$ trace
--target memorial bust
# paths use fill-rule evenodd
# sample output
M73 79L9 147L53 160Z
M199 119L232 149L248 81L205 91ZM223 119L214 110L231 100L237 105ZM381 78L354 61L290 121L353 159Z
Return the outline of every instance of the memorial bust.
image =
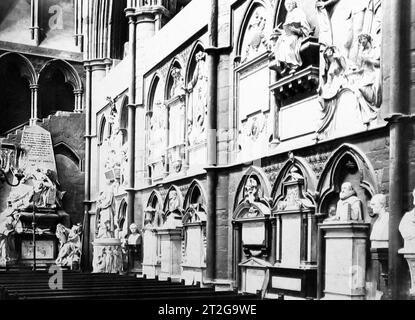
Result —
M376 194L372 199L369 204L373 211L373 214L377 216L377 218L373 225L371 234L370 239L372 244L372 248L388 248L389 232L389 214L386 210L386 199L385 195L381 194Z
M404 248L411 251L415 252L415 208L405 214L401 221L399 226L399 230L405 242L404 244ZM415 204L415 189L412 194L414 200L413 201L414 206Z
M141 245L141 234L139 233L137 224L133 223L132 223L129 228L130 229L130 233L127 239L127 244L130 245L135 245L133 246Z
M327 219L326 221L340 221L344 222L359 221L363 221L363 213L362 202L357 196L356 192L350 182L346 182L341 186L340 199L337 203L336 212L335 216Z

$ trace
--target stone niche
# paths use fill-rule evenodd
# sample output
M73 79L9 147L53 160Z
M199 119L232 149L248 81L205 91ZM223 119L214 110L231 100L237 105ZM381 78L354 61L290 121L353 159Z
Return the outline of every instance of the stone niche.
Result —
M307 186L305 176L297 165L293 164L289 168L285 170L286 174L282 181L279 194L276 199L273 215L275 218L277 238L276 241L276 262L271 269L270 292L306 298L306 297L316 297L316 281L317 277L316 256L316 248L315 243L317 232L317 226L315 216L315 206L312 198L307 190Z
M190 284L198 282L202 283L203 281L206 268L206 224L207 220L206 209L199 203L188 208L183 219L183 235L184 233L183 248L182 275L182 279L184 279L186 284Z
M176 60L170 72L170 75L167 87L168 94L168 98L166 102L166 106L168 110L168 134L167 161L169 175L176 175L182 172L184 166L186 141L185 138L185 127L186 119L185 115L186 103L185 87L184 80L182 73L182 68Z
M143 274L150 278L154 278L160 274L161 262L160 258L161 254L160 238L158 235L158 229L162 227L163 220L161 196L155 191L150 196L144 214L143 243L143 262L142 264Z
M236 284L241 291L246 292L254 292L261 289L263 285L265 275L270 265L272 237L271 224L271 209L269 201L267 198L268 192L268 186L266 181L258 170L251 168L245 176L240 188L241 198L235 210L233 217L233 223L234 260L236 273L235 278Z
M159 244L160 269L159 274L159 279L165 279L169 278L176 279L180 279L181 275L182 251L182 227L183 211L182 206L183 202L180 190L175 187L171 187L168 193L164 204L162 225L157 230L157 241Z

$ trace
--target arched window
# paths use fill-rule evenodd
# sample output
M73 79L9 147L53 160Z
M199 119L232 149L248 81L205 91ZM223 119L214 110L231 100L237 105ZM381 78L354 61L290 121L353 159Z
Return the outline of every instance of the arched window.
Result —
M76 70L71 65L64 61L60 60L52 60L44 65L40 72L39 79L39 98L38 117L44 118L58 111L66 111L71 112L80 110L82 102L82 83Z
M7 53L0 56L0 91L2 95L0 102L1 117L0 118L0 133L4 133L9 130L28 122L31 117L31 90L30 86L36 84L36 75L33 66L25 57L15 53Z
M98 129L98 144L101 146L107 137L106 135L107 123L105 116L102 116Z
M122 144L124 145L128 140L128 120L129 122L128 115L128 97L124 97L121 104L120 121L120 122L119 126L122 133Z

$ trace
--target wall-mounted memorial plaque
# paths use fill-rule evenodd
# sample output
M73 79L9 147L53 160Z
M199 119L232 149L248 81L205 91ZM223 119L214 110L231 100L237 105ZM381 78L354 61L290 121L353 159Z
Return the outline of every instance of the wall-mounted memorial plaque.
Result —
M26 127L23 131L21 141L21 145L25 152L22 161L21 166L25 169L26 173L31 173L38 169L41 169L45 171L50 170L57 172L51 136L49 132L41 127L36 125L34 126Z

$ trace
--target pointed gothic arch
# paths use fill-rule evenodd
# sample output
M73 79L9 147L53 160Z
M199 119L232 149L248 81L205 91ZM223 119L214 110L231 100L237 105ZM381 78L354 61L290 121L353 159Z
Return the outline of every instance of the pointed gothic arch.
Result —
M102 115L101 120L100 118L99 124L97 129L98 139L98 145L102 145L106 137L106 128L107 123L105 115Z
M235 194L234 207L234 212L241 203L242 203L245 198L246 194L245 187L247 182L250 177L254 177L259 185L259 197L265 199L270 200L271 192L271 185L264 171L260 168L252 166L246 171L241 180L238 186Z
M279 172L277 177L274 183L271 195L274 207L283 195L283 184L285 180L292 170L296 168L298 169L299 173L304 179L305 190L304 190L307 197L315 206L316 204L315 197L316 199L317 178L311 167L305 159L300 157L293 157L287 161Z
M74 90L82 90L83 88L82 81L78 73L72 65L65 61L60 59L52 59L43 65L39 72L39 81L46 76L47 72L51 69L57 69L62 72L64 76L65 82L71 85Z
M358 188L357 192L360 198L364 197L369 200L373 195L378 194L379 188L374 169L370 161L361 149L349 144L344 144L335 151L328 161L324 169L318 184L317 189L320 199L318 208L318 212L323 213L328 213L330 207L338 197L342 182L348 179L353 183L355 188ZM366 212L366 205L364 209Z
M185 75L185 81L186 87L192 79L193 74L196 66L196 55L200 52L204 52L205 48L201 41L200 40L193 44L191 51L191 52L189 56L190 57L188 62L186 66Z
M6 64L11 62L9 61L14 61L18 63L20 74L20 75L28 81L29 85L33 85L37 84L37 77L36 72L30 60L21 54L14 52L8 52L1 55L0 56L0 66L3 62L4 63Z
M207 205L207 200L206 193L204 189L204 188L199 180L194 180L190 185L190 186L185 196L184 201L184 208L185 210L189 208L191 204L199 203L203 205Z
M56 154L60 154L65 156L72 161L73 161L76 166L81 169L81 159L77 152L71 147L63 141L58 143L54 146L54 153Z
M181 76L184 81L184 77L183 72L186 70L182 67L186 64L182 63L176 56L171 63L167 74L165 86L165 90L164 94L165 100L169 100L175 96L174 92L171 91L175 89L172 87L176 84L175 83L173 76L173 72L176 68L177 69L181 70Z
M172 185L168 190L164 201L163 208L164 213L166 213L170 211L178 210L182 211L183 210L183 206L184 200L183 202L183 197L182 193L178 187L174 185ZM177 197L177 202L175 208L171 208L171 205L169 204L170 200L169 198L170 196L173 192L175 192Z
M266 19L270 21L271 16L267 13L271 12L271 6L269 1L259 0L254 0L250 2L250 3L245 12L241 23L239 28L238 35L236 41L236 50L237 56L241 57L244 53L243 52L244 43L247 33L251 19L253 15L258 8L262 8L264 10ZM264 28L267 28L266 24Z

